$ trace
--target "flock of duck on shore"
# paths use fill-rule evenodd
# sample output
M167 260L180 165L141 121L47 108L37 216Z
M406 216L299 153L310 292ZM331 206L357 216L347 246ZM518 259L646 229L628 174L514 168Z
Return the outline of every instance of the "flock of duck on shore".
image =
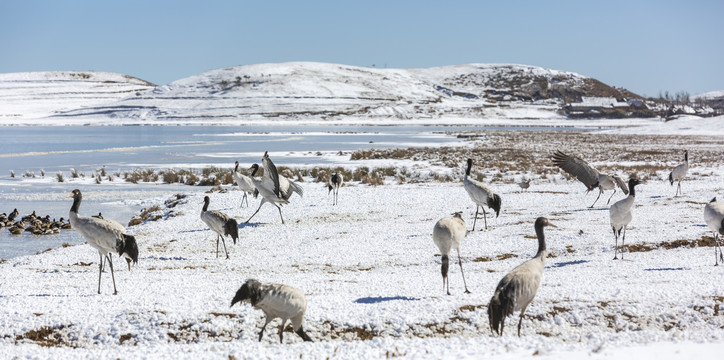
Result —
M126 229L115 221L103 218L100 212L97 216L85 217L77 214L82 198L81 190L75 189L71 195L73 199L68 222L51 220L49 216L41 217L31 214L16 221L19 214L16 208L10 215L0 214L0 227L8 227L12 233L27 231L37 234L50 234L72 227L84 237L89 245L97 250L100 256L98 282L98 294L101 289L101 274L105 264L109 264L115 294L117 294L111 254L116 253L126 260L129 268L138 261L138 246L134 236L126 233ZM523 315L539 289L546 257L545 227L555 226L544 217L539 217L533 222L538 241L538 251L533 258L514 268L498 282L487 309L491 331L502 335L506 317L519 310L518 335L520 336ZM468 230L460 211L434 223L432 238L441 253L441 270L444 292L450 295L448 276L451 250L456 251L466 293L469 293L465 279L460 253L461 244L470 231L474 232L480 208L487 228L487 207L499 216L503 199L487 185L471 178L473 159L468 159L462 185L476 206L472 230ZM587 192L600 189L592 208L604 191L621 189L627 196L609 207L610 225L615 238L614 259L623 258L626 227L632 220L632 211L636 193L635 186L645 183L635 178L626 181L615 175L602 174L583 160L558 151L552 157L553 163L583 183ZM259 335L260 341L268 323L275 318L281 318L279 337L283 341L283 330L287 322L291 320L294 331L305 341L313 341L303 330L302 324L307 303L303 291L284 284L263 283L250 278L241 286L232 299L231 305L241 302L247 302L264 312L266 319ZM241 205L248 202L247 193L262 197L258 208L246 222L252 219L266 202L278 208L282 224L284 222L281 205L288 204L293 193L303 196L303 189L299 184L278 174L276 167L266 152L262 158L263 175L258 179L256 175L260 168L258 164L251 165L251 176L240 174L237 163L232 174L243 195ZM216 254L218 258L220 240L229 259L224 237L229 237L236 243L239 227L235 219L217 210L209 210L211 197L205 196L200 218L217 235ZM719 235L724 235L724 204L714 198L704 208L704 220L715 234L715 266L724 259L719 243ZM684 163L675 167L668 176L670 184L678 183L675 197L681 193L681 181L686 177L689 166L688 151L684 151ZM335 206L338 202L338 193L344 182L341 173L330 174L327 185ZM518 184L525 190L531 185L529 180ZM621 238L621 248L617 243Z

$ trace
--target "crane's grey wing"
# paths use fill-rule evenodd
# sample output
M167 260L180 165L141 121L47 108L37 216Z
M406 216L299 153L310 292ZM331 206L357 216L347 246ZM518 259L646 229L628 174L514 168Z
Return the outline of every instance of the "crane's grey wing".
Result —
M599 172L583 160L565 154L558 150L553 156L553 163L558 166L566 172L574 176L588 187L595 185L598 181Z
M262 159L262 164L264 168L264 177L267 177L273 184L273 191L277 197L280 197L280 189L279 176L276 167L271 160L266 152L265 153Z
M620 177L616 175L614 175L612 176L617 186L627 195L629 194L629 190L625 181Z

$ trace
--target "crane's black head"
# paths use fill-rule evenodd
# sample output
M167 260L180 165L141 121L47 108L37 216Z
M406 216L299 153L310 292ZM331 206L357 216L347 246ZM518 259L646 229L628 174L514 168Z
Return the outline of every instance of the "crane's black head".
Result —
M587 185L587 192L589 192L600 186L600 184L597 180L593 185Z
M204 205L202 211L204 212L208 210L208 205L209 207L210 200L209 196L205 196L204 199Z
M487 203L490 208L494 210L496 214L496 219L499 215L500 210L501 208L502 200L500 196L496 194L493 194L493 196L489 198Z
M237 161L235 161L235 167L234 169L236 172L239 166L239 162Z
M82 195L79 189L74 189L71 194L70 197L72 197L74 200L70 211L73 212L77 213L78 211L79 206L82 199Z
M248 279L237 291L233 299L232 298L231 306L238 302L248 301L254 306L257 302L261 300L262 295L261 288L261 283L254 279Z
M124 239L122 246L119 246L118 251L119 256L123 257L127 261L129 272L131 268L131 262L137 264L138 260L138 256L139 252L136 240L134 236L126 234L122 234Z
M549 220L545 217L539 217L536 219L535 226L537 228L542 228L548 226L556 227L556 226L549 222Z
M473 160L469 158L467 160L467 164L466 175L470 176L471 168L472 168Z
M259 169L259 165L257 164L253 164L250 168L250 170L252 170L251 176L256 176L256 174Z

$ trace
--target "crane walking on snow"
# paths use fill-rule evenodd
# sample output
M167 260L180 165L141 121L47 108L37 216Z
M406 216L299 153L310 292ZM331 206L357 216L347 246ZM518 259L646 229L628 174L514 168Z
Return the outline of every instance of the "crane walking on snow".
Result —
M635 198L635 186L642 183L637 179L629 179L629 186L630 194L625 198L614 203L609 210L611 226L616 240L615 247L615 253L614 260L617 259L617 253L620 252L622 256L621 258L623 261L623 252L625 245L626 226L632 221L632 210ZM623 229L623 233L621 251L618 250L618 239Z
M447 291L447 295L450 295L448 275L449 263L449 256L451 249L455 249L457 252L459 264L465 288L465 293L470 293L467 287L464 275L460 253L460 246L467 233L466 226L464 221L461 216L462 212L455 212L452 217L446 217L439 220L435 225L433 229L433 241L440 251L442 256L441 261L441 270L443 281L443 291Z
M74 189L70 195L73 199L73 203L70 210L69 219L73 229L80 233L86 240L89 245L97 250L100 256L98 284L98 294L100 294L101 279L101 275L103 267L104 257L109 264L114 288L114 296L117 292L114 276L114 272L110 253L115 252L126 259L130 272L131 262L137 263L138 259L138 247L135 237L126 233L125 228L117 222L109 219L79 216L78 212L82 199L82 195L79 189Z
M226 259L230 259L225 244L224 235L229 235L232 239L235 245L238 238L238 224L236 220L220 211L216 210L208 210L210 200L209 196L204 196L204 205L200 217L203 222L214 232L217 233L216 256L218 259L219 239L221 239L226 255Z
M684 155L684 163L676 166L669 175L669 180L671 185L673 186L674 182L678 182L677 189L675 196L678 196L681 192L681 181L685 178L688 171L689 165L688 154L688 150L685 150Z
M294 332L298 334L304 341L313 341L304 331L302 324L307 305L306 299L304 295L300 290L290 286L282 284L268 283L262 283L253 279L249 279L238 289L231 303L231 307L238 302L248 302L255 308L263 311L266 318L263 326L259 334L258 340L261 341L265 329L269 322L276 318L281 318L281 322L279 332L280 343L283 343L283 334L284 328L288 320L291 320Z
M247 176L238 171L239 163L240 162L236 161L234 170L232 173L233 178L239 188L243 193L243 197L240 205L242 208L245 200L249 206L247 194L253 194L256 189L251 179Z
M719 243L721 239L720 235L724 235L724 203L718 202L715 197L705 206L704 215L705 221L712 231L714 231L715 255L715 266L718 266L718 262L721 261L724 263L724 257ZM718 250L718 256L716 255Z
M333 173L329 178L328 185L328 194L333 191L333 205L337 205L338 203L338 195L339 189L342 185L344 180L342 174L337 173Z
M544 231L545 226L555 226L544 217L538 217L535 223L535 229L538 241L538 252L533 258L516 267L501 279L497 286L488 306L489 324L492 332L503 335L505 318L514 312L520 310L520 318L518 326L518 336L520 336L522 322L526 309L535 296L539 288L546 258L546 245Z

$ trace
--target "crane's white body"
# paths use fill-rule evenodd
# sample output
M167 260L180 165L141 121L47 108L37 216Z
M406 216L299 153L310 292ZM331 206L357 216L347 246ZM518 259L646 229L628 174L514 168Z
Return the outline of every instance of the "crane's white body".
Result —
M717 202L715 198L705 206L704 215L705 222L714 233L715 251L715 266L717 266L720 259L724 263L724 257L719 243L720 241L721 235L724 235L724 203Z
M433 229L433 241L440 251L442 256L442 264L443 286L444 291L447 283L447 294L450 295L449 286L449 282L447 279L447 272L449 265L449 256L452 249L456 250L465 286L466 293L469 293L465 282L460 253L460 247L464 238L467 234L466 225L459 213L455 213L453 217L446 217L439 220L435 225Z

